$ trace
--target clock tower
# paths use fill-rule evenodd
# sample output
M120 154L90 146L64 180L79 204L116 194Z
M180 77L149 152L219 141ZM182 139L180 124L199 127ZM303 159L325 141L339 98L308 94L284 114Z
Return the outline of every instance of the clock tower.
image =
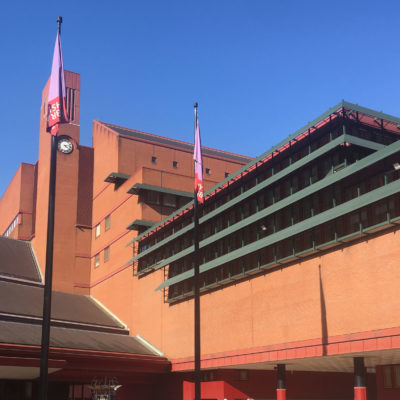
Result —
M66 107L69 123L60 125L58 133L58 146L55 205L53 272L53 290L84 293L88 291L81 287L89 284L90 264L91 216L93 161L93 149L79 144L80 126L79 110L80 100L80 75L69 71L65 71L66 89ZM37 168L37 175L34 236L32 241L41 269L44 274L46 247L47 223L51 136L46 130L48 81L43 91L40 124L39 154ZM79 284L79 289L74 285Z

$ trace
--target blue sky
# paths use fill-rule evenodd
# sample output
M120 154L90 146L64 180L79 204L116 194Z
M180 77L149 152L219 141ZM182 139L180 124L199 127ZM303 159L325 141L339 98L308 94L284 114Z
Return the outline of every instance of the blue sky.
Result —
M399 31L400 2L394 1L372 1L330 2L318 0L207 0L197 1L185 0L75 1L58 2L3 0L0 14L1 89L0 106L2 145L0 149L0 197L21 162L35 163L37 159L41 91L50 73L58 15L63 15L62 40L65 69L81 73L81 144L91 145L92 120L96 119L185 141L193 141L193 102L198 101L203 145L252 156L258 155L343 99L400 117L399 72L400 68Z

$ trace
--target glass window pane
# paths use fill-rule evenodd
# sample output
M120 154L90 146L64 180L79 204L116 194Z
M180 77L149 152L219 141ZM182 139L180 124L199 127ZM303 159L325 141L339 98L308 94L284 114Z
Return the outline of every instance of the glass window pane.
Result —
M386 203L384 202L383 202L376 204L374 207L374 225L377 224L384 222L387 218Z
M295 203L292 208L293 225L299 222L300 220L300 216L299 203Z
M152 191L148 191L147 194L147 201L150 203L156 204L160 204L160 196L159 192Z
M302 220L304 219L311 218L312 202L310 197L305 199L301 202L302 210Z
M290 179L286 179L288 180L285 180L282 186L282 194L283 198L289 196L291 193L291 186Z
M274 202L276 202L280 200L281 200L281 190L280 185L276 185L274 188Z
M294 193L298 191L299 189L299 180L297 175L295 175L294 177L293 175L292 182L292 192Z
M301 172L301 186L304 188L310 185L310 176L311 174L309 169L307 168Z
M110 256L110 248L109 246L105 248L104 251L104 262L107 262L109 260Z
M322 163L322 172L321 170L322 176L325 176L329 174L332 170L332 166L330 158L325 158Z
M394 366L394 379L395 387L398 388L400 387L400 366L398 365L396 366Z
M105 219L105 230L108 230L110 227L111 216L109 214Z
M383 368L384 382L384 387L387 388L391 388L392 386L392 379L391 368L390 366L386 366Z
M311 171L311 175L312 183L314 183L318 181L318 168L317 164L314 164L312 167Z
M312 200L313 215L316 215L320 213L320 196L318 193L313 195Z
M360 217L358 212L351 215L350 214L349 223L349 232L347 233L352 233L356 232L360 230Z
M400 200L398 196L393 196L389 201L388 203L390 218L395 218L399 216L400 216Z
M367 209L362 209L361 212L361 223L363 228L365 228L369 226L370 224L369 225L368 213Z
M265 205L268 206L272 204L273 202L273 191L270 189L266 191L265 196Z
M332 201L332 197L333 195L332 190L328 189L329 190L325 190L322 194L322 210L320 211L324 211L331 208L333 205Z
M176 207L176 196L171 194L164 193L163 196L163 204L166 206L172 207Z

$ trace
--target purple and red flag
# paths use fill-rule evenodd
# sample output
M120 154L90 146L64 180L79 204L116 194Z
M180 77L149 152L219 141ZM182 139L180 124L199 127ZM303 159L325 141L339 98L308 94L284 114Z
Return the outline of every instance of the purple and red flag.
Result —
M58 31L55 45L53 59L48 96L48 107L47 126L46 130L53 135L57 135L58 129L60 124L69 122L66 113L66 92L63 62L61 44L60 34Z
M197 201L200 203L204 203L204 194L203 177L202 158L201 147L200 132L199 123L197 119L196 120L195 142L194 151L195 173L195 192L197 195Z

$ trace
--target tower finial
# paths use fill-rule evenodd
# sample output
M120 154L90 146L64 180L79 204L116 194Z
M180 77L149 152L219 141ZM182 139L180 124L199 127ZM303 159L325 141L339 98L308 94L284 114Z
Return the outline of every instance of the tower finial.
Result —
M61 25L63 21L62 16L58 16L57 20L58 26L58 32L60 35L61 31Z

